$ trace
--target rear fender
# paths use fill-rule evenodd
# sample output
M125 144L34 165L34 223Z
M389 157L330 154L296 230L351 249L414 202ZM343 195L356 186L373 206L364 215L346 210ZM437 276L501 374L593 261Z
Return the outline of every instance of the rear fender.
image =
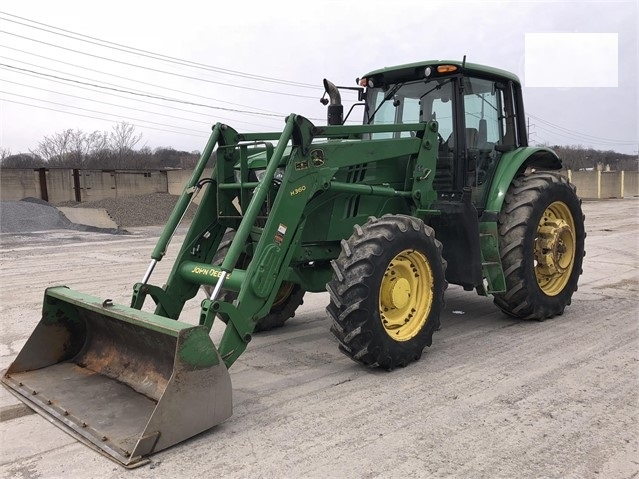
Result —
M553 150L543 147L522 147L517 149L503 154L493 177L491 185L486 202L485 211L500 212L507 192L513 180L516 176L527 168L533 168L553 170L559 170L562 166L561 160Z

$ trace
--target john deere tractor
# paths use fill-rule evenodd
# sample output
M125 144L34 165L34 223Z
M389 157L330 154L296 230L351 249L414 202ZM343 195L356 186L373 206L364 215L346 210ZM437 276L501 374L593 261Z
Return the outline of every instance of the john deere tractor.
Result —
M584 254L584 218L575 189L558 171L562 162L548 147L528 147L520 82L515 75L498 69L458 61L428 61L373 71L361 77L355 90L363 112L363 125L345 125L340 89L325 79L329 121L320 127L300 115L290 114L281 133L242 133L218 123L151 256L151 262L141 282L134 285L131 305L120 305L59 286L45 291L42 320L1 381L26 403L81 440L127 466L142 465L146 456L218 424L233 413L229 369L245 350L255 331L281 326L302 303L305 293L329 291L328 314L341 351L359 364L391 370L419 359L439 325L448 283L491 296L499 309L516 318L543 320L563 313L576 289ZM200 194L199 205L165 286L152 285L150 279L194 196ZM184 304L203 287L208 291L197 325L178 321ZM222 338L214 345L209 334L215 320L226 323ZM142 308L149 296L155 304L154 314Z

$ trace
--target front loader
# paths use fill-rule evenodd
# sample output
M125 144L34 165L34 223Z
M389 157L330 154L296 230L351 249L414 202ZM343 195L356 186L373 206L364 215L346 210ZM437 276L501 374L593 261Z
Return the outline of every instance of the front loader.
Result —
M282 133L242 133L218 123L151 256L151 262L140 283L135 284L129 307L58 286L45 291L42 320L1 381L21 400L80 440L129 468L144 463L147 456L221 423L233 413L229 369L245 350L255 332L280 326L295 313L306 293L329 291L328 314L341 351L363 365L391 370L419 359L439 326L446 286L450 283L492 298L501 311L518 318L543 320L563 313L576 289L584 253L584 222L575 188L556 172L562 163L552 150L527 145L521 87L517 77L502 70L456 61L429 61L373 71L359 80L356 89L365 111L363 125L345 125L339 88L327 81L328 125L317 126L298 114L288 116ZM197 193L202 196L165 286L150 283L155 265L162 259L182 218ZM179 321L182 308L203 287L206 291L197 326ZM215 346L209 336L214 320L226 323L221 339ZM149 296L155 304L154 314L141 309Z

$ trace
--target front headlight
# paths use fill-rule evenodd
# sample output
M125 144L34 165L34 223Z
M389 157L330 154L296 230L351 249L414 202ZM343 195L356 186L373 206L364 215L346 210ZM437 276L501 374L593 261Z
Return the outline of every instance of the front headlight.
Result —
M280 183L282 180L285 172L285 168L277 168L274 175L274 182ZM263 181L266 172L265 168L260 170L254 170L254 172L258 181L261 182Z
M254 170L254 172L258 181L261 182L263 179L266 172L265 168L260 170Z

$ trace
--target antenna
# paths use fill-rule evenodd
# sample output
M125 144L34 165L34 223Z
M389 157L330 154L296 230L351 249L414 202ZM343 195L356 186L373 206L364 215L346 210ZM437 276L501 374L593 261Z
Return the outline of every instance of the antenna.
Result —
M465 67L466 59L466 55L464 55L463 58L462 65L462 69L466 68Z

